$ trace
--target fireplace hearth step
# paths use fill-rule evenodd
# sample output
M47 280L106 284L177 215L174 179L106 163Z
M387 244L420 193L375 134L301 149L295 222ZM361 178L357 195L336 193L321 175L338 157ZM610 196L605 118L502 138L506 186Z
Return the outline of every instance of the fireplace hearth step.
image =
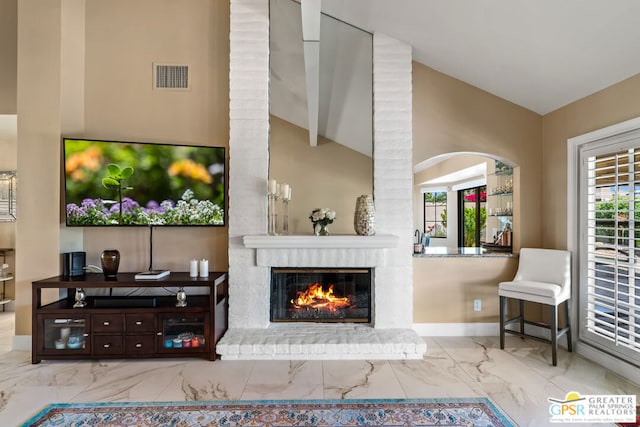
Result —
M412 329L375 329L368 325L352 324L275 324L268 328L260 329L244 329L240 328L228 330L216 346L216 351L223 360L335 360L340 359L363 360L393 360L422 359L426 350L426 342Z

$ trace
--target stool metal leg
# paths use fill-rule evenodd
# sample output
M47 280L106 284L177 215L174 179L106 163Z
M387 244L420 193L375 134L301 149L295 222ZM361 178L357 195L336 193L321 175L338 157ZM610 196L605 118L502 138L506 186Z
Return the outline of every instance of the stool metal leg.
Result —
M566 334L567 340L567 348L569 352L572 352L572 337L571 333L570 316L569 306L570 300L566 300L568 301L565 301L565 313L567 330Z
M505 342L505 330L507 302L507 298L503 296L500 296L500 309L499 307L500 315L500 348L504 350Z
M557 306L553 305L555 306L550 306L551 310L551 315L550 334L552 349L552 362L553 366L557 366L557 340L558 336L557 321Z
M525 315L524 311L525 301L523 300L519 300L520 318L520 327L521 339L523 340L525 339L524 335L525 331Z

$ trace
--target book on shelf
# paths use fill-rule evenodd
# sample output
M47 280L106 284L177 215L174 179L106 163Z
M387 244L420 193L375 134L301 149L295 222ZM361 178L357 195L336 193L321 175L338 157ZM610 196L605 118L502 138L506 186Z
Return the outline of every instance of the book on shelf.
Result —
M160 279L169 275L171 271L167 270L150 270L148 271L140 272L135 275L135 280L155 280Z

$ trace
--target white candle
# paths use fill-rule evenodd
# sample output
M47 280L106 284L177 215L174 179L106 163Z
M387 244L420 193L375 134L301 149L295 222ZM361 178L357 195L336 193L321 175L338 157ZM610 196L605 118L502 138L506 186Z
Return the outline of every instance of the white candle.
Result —
M208 277L209 273L209 263L207 259L203 259L199 261L200 277Z
M272 178L269 182L269 194L277 194L277 181L273 179Z
M291 199L292 189L290 185L288 189L287 200L290 201Z
M198 275L198 262L196 259L192 259L190 262L190 270L189 268L190 273L190 277L197 277Z
M290 190L290 186L286 183L285 183L283 184L282 185L281 192L281 196L284 200L288 200Z

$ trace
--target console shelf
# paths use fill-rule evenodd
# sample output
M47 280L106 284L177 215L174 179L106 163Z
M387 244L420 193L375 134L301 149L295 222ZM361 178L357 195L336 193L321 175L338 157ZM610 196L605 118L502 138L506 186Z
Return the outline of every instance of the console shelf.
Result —
M215 346L227 328L227 273L210 273L208 278L191 278L188 273L178 272L157 280L134 280L135 273L119 273L116 280L106 280L102 274L90 274L80 277L67 278L60 276L32 282L32 364L47 359L154 358L159 357L202 357L213 361L216 357ZM74 308L76 289L94 289L112 290L120 288L162 288L171 296L155 295L130 297L126 296L87 296L85 307ZM187 295L187 307L176 307L175 291L179 288L203 288L202 295ZM58 289L60 295L67 295L61 299L44 304L42 298L42 289Z
M0 257L2 257L2 261L0 263L0 303L3 313L6 309L6 305L12 301L11 299L7 297L7 282L11 281L15 278L5 269L2 269L2 264L5 264L7 256L10 252L13 252L13 248L0 248Z

